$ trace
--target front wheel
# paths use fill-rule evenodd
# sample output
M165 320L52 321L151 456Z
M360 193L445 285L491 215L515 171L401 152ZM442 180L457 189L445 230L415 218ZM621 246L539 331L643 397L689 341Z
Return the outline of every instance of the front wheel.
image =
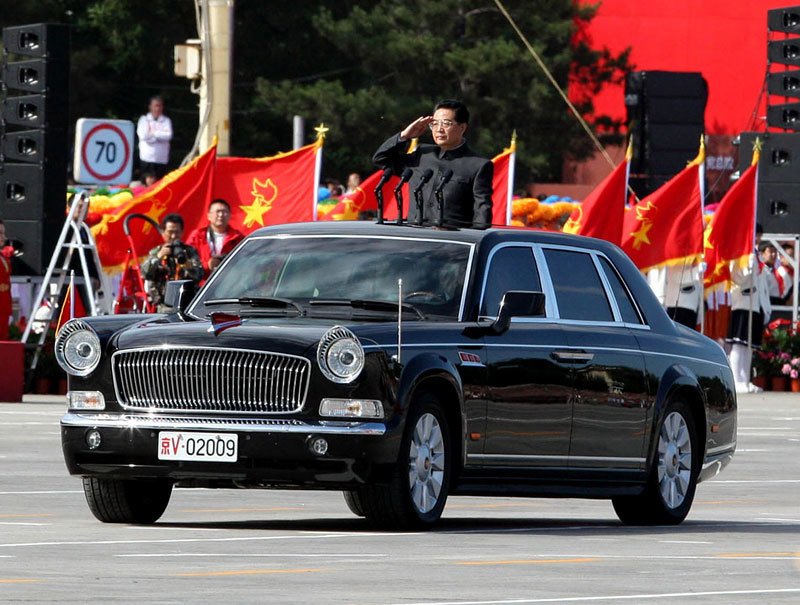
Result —
M613 499L614 508L621 521L626 524L637 525L675 525L681 523L688 514L692 504L697 484L700 452L697 442L697 432L690 408L684 402L673 402L667 408L659 431L656 456L645 490L641 495L620 497Z
M88 477L83 479L84 493L90 510L98 520L108 523L152 524L162 516L170 500L173 485L169 480L154 479L120 480Z
M441 404L434 395L425 393L415 401L410 410L397 464L391 482L387 485L370 485L361 489L360 493L364 516L376 524L396 529L428 529L441 517L447 498L453 457L447 420Z

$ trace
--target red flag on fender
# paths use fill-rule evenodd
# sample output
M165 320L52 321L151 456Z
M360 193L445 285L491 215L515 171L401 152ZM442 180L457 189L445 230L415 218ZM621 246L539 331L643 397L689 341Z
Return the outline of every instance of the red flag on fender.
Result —
M625 209L622 234L622 248L642 272L657 266L676 264L694 264L702 257L703 247L702 198L700 186L700 171L705 160L704 148L702 144L698 155L688 166L665 184L635 206Z
M87 316L87 313L80 293L75 287L74 283L71 279L61 305L55 331L57 334L65 323L71 319Z
M623 221L628 184L629 164L632 154L632 147L629 143L625 158L583 201L572 213L563 228L564 232L582 235L607 240L619 246L622 240Z
M236 157L218 158L212 198L222 198L229 202L232 212L230 225L243 233L247 234L263 226L315 220L317 187L318 183L317 164L322 147L323 138L319 137L316 142L293 151L262 158L240 158ZM204 218L198 223L190 228L194 228L205 224Z
M206 210L212 190L216 152L216 140L210 148L187 165L169 173L150 188L138 196L123 201L119 206L106 210L98 223L91 227L101 263L106 271L112 273L122 271L129 244L123 230L123 223L126 216L133 213L145 214L159 223L168 213L179 213L184 219L187 234L196 225L205 220ZM134 242L136 253L141 261L150 249L162 241L160 234L146 221L138 220L129 222L131 238Z

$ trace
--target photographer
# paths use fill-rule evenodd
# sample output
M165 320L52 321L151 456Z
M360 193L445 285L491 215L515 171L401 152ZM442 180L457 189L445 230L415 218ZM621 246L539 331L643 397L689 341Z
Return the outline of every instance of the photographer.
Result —
M157 246L150 251L147 258L142 265L141 269L149 299L155 305L162 303L167 282L182 279L190 279L198 282L202 279L204 274L199 254L195 248L181 241L184 230L184 222L181 216L177 214L167 214L161 224L161 231L164 242L162 246Z

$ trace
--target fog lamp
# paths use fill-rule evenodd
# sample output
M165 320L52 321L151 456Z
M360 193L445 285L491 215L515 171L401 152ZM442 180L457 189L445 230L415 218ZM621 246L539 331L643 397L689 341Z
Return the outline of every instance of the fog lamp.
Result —
M309 443L309 448L312 453L318 456L323 456L327 453L328 449L328 444L327 440L321 437L317 437L312 439Z
M348 399L326 398L320 403L319 414L326 417L347 418L383 418L383 407L380 401L364 399Z
M93 450L99 447L102 441L101 433L96 429L91 429L86 433L85 440L88 447Z

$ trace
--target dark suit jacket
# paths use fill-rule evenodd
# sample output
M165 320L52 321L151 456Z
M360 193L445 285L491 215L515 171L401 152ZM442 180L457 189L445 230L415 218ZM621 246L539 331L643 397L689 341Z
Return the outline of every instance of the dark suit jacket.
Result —
M414 173L409 183L411 193L418 186L423 172L429 168L433 170L433 177L423 188L423 220L425 224L435 223L438 218L438 207L435 199L434 190L443 171L450 167L454 174L443 190L444 208L444 224L448 226L486 228L492 224L492 193L493 165L491 161L478 155L465 143L453 150L443 151L436 145L420 144L412 154L407 153L411 141L400 141L399 133L385 141L374 154L373 161L379 167L392 167L397 175L401 174L405 167L411 167ZM415 198L410 193L408 222L414 222L417 216Z

